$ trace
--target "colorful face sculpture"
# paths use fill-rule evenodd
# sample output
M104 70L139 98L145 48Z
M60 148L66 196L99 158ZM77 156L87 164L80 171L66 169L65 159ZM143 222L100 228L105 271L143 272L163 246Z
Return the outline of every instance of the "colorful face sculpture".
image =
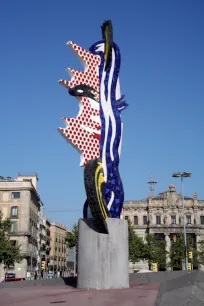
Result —
M113 42L112 35L112 26L111 21L105 21L102 27L103 40L92 45L88 51L71 42L67 44L78 57L84 67L83 72L72 69L67 69L71 76L71 81L61 80L58 82L66 87L71 95L76 97L79 102L79 112L76 118L63 118L66 128L58 128L61 133L81 154L81 160L80 165L85 167L84 177L87 196L84 208L84 217L87 217L87 209L90 209L96 228L100 232L107 233L107 228L105 219L108 217L115 218L120 218L124 197L123 187L118 168L121 148L122 126L120 113L127 105L120 93L119 75L120 65L120 51L117 45Z

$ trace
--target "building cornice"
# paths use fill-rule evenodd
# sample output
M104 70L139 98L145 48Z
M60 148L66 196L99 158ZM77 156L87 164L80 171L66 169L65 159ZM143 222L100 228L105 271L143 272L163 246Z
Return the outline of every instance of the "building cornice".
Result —
M29 191L33 193L42 206L43 206L43 202L42 202L40 197L38 193L35 188L31 182L28 183L32 185L30 186L5 186L1 187L0 185L0 191L6 192L19 191ZM22 183L21 181L20 183Z

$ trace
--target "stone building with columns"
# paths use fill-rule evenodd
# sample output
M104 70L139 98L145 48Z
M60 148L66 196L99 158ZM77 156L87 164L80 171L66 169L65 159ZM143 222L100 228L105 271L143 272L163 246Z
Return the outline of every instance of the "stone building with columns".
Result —
M122 217L128 220L129 219L134 226L137 235L144 238L147 234L154 235L158 239L165 239L167 252L170 250L174 237L178 234L183 233L184 221L183 215L182 196L175 189L175 185L170 185L168 190L158 194L157 196L150 196L147 198L142 200L126 201L124 203ZM199 200L198 201L196 191L192 197L184 197L184 212L186 223L186 233L191 235L195 243L196 248L199 249L199 241L204 239L204 200ZM148 262L140 262L129 266L130 271L142 269L148 269ZM167 257L167 262L170 260Z

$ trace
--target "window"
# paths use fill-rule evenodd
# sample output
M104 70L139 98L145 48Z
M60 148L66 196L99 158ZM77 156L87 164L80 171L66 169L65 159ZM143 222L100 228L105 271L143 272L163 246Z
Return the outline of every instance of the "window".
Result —
M163 241L164 239L164 234L160 233L155 233L155 235L154 236L157 241Z
M12 247L16 247L17 245L17 241L15 240L10 240L10 243Z
M200 216L200 222L203 226L204 224L204 216Z
M125 216L125 220L129 221L128 220L128 216Z
M134 224L137 225L138 225L138 216L134 216Z
M16 233L17 231L17 222L15 221L11 221L11 224L9 232L12 233Z
M143 224L146 225L147 225L147 216L143 216Z
M172 215L171 218L171 224L176 224L176 215Z
M11 218L13 218L14 216L14 218L18 217L18 207L17 206L13 206L12 208L11 206Z
M161 217L162 216L158 215L156 217L156 223L157 225L161 224Z
M186 215L186 222L187 224L191 224L191 215Z
M11 197L13 199L19 199L20 197L20 192L12 192Z

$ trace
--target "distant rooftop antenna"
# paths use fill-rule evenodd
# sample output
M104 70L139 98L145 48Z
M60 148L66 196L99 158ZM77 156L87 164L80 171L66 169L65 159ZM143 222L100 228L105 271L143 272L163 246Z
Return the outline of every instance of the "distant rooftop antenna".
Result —
M149 177L149 181L146 183L149 184L149 188L150 192L149 191L149 196L153 197L156 189L156 184L159 182L153 179L152 174L150 174Z

